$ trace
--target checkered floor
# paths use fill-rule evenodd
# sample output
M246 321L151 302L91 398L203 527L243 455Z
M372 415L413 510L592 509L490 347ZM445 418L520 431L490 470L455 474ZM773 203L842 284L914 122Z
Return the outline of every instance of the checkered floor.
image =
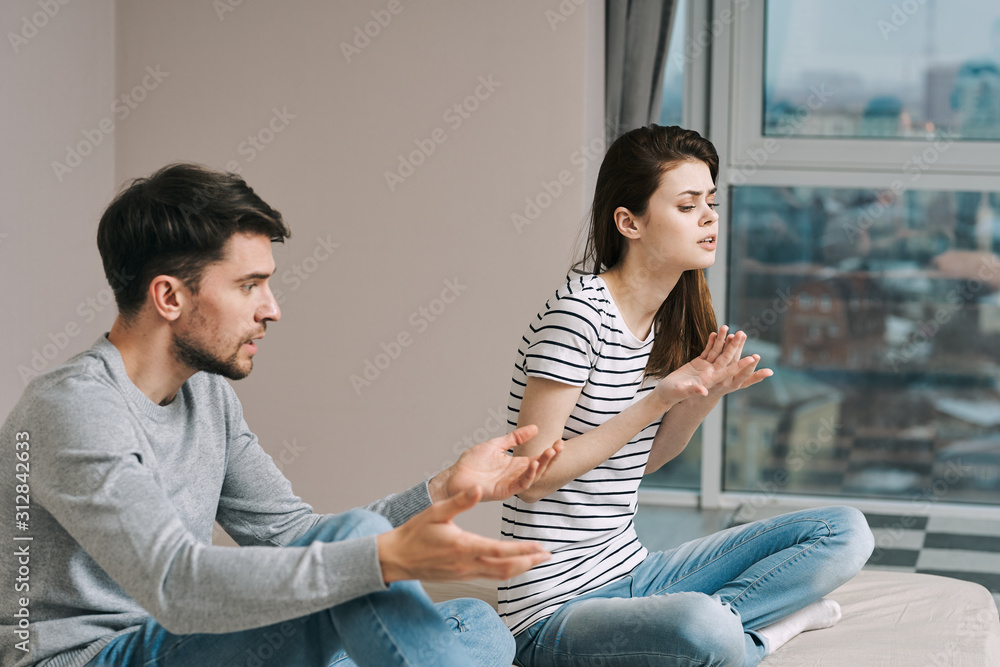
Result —
M1000 520L870 514L865 513L874 535L876 546L866 568L895 571L928 573L976 582L990 589L1000 608ZM643 544L652 550L668 549L687 540L703 536L730 525L743 522L734 519L744 515L739 511L727 512L641 505L636 520L636 529ZM753 511L751 521L787 511L769 508Z
M876 540L876 548L866 567L873 569L926 573L962 579L981 584L990 590L1000 606L1000 521L956 518L892 516L888 515L866 514Z

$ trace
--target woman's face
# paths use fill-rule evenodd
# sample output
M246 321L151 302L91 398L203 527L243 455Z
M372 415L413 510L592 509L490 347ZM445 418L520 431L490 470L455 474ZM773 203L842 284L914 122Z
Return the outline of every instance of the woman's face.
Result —
M637 244L633 242L657 270L682 271L707 268L715 262L719 228L719 216L715 209L716 188L707 165L699 161L685 161L663 174L658 188L651 197L646 214L637 223L640 234Z

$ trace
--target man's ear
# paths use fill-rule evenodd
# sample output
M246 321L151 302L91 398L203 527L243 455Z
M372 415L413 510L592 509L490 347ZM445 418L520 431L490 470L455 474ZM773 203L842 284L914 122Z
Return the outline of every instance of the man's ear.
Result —
M639 222L637 217L625 207L617 207L613 214L615 223L618 230L625 238L632 239L638 239L641 235L638 225Z
M148 296L152 305L158 314L167 321L176 321L180 316L182 311L188 304L190 297L190 292L182 281L173 276L165 275L158 275L151 280L148 290Z

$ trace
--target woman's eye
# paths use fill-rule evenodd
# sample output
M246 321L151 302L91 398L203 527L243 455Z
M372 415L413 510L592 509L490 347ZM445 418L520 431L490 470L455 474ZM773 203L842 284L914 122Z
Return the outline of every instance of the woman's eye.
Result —
M716 202L712 202L707 204L714 210L718 208L721 204Z
M684 212L688 212L692 211L696 207L692 206L680 206L679 209Z

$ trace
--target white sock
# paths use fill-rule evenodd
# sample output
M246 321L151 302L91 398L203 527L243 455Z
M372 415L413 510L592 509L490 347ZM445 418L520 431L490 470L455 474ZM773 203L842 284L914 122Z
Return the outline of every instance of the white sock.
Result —
M756 632L768 640L769 655L775 651L791 639L802 632L831 627L841 619L842 614L840 606L835 600L823 598L792 614Z

